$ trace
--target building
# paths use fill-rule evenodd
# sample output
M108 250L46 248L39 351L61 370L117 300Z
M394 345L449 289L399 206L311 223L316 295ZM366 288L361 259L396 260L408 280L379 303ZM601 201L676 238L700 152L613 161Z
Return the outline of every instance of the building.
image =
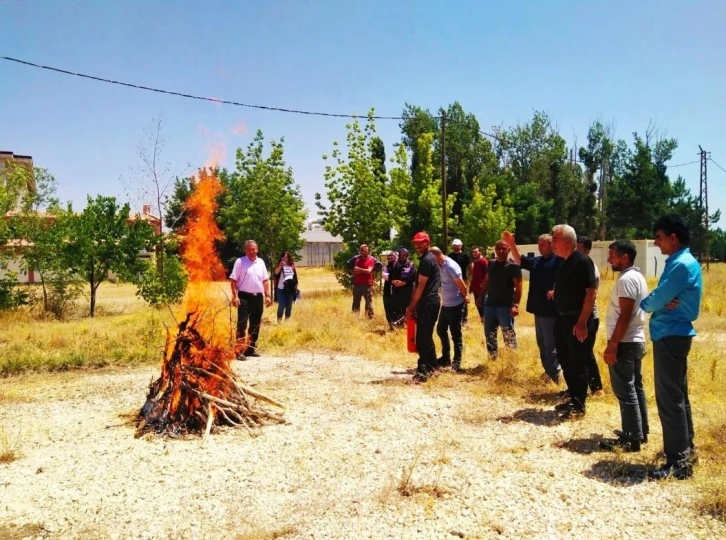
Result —
M634 243L638 252L635 264L646 278L658 278L662 274L665 263L666 256L661 253L659 248L655 246L653 240L635 240ZM608 253L608 246L612 243L612 239L608 241L593 241L593 246L590 255L593 261L598 267L603 277L608 276L614 273L607 263ZM519 251L523 255L535 256L540 255L536 244L518 246ZM523 270L523 276L528 279L528 272Z
M344 249L343 241L341 237L335 236L323 229L322 225L318 222L309 222L307 229L301 234L304 241L304 246L298 253L298 260L295 265L303 267L325 266L333 264L335 255Z

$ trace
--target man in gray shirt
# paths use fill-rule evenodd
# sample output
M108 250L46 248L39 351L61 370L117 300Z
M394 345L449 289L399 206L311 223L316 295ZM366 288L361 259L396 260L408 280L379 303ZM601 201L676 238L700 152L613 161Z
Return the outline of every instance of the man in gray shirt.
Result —
M457 373L461 370L461 363L463 352L462 322L463 318L463 306L469 302L467 288L462 276L462 269L452 258L448 257L437 247L431 247L431 251L440 267L441 283L442 307L438 319L437 332L442 344L442 356L437 363L438 367L448 367L450 364ZM454 355L452 364L448 333L449 329L454 343Z
M635 246L629 240L619 240L609 245L608 262L614 271L621 273L613 287L606 317L606 327L608 342L603 358L609 369L612 388L620 404L622 430L617 433L618 439L607 439L600 442L599 447L604 450L621 449L626 452L638 452L641 448L641 443L646 442L649 429L646 400L642 377L642 359L645 354L645 338L644 325L646 316L639 303L648 296L647 284L639 269L633 266L637 253Z

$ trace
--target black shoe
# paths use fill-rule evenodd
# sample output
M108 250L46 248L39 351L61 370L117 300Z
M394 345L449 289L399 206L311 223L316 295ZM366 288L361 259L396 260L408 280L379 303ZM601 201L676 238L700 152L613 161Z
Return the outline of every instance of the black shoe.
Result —
M579 419L583 418L586 414L586 408L578 407L573 404L571 408L567 409L560 418L564 420Z
M563 412L568 410L574 406L572 402L573 401L566 401L568 402L561 403L555 406L554 409L557 412Z
M627 439L629 438L626 433L621 430L614 430L614 433L618 438L623 439ZM644 435L639 441L641 445L647 444L648 442L648 436Z
M260 357L260 354L255 350L252 351L245 354L246 357L253 357L255 358Z
M413 381L415 384L419 384L424 383L428 380L428 374L417 371L414 375L413 377Z
M604 439L598 443L598 449L605 451L611 451L620 450L627 453L638 452L641 450L641 445L640 441L620 438L614 439Z
M459 360L454 360L452 363L452 368L454 372L459 373L462 371L461 365L461 361Z
M662 467L648 473L648 478L655 480L663 480L671 478L679 480L684 480L690 478L693 474L693 468L691 463L686 460L675 463L667 463Z
M451 366L451 360L447 358L441 357L439 359L438 357L436 364L438 368L443 368Z

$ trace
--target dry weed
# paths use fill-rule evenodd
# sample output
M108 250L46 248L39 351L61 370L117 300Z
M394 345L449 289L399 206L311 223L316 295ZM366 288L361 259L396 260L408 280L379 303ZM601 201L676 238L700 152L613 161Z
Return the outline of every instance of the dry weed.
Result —
M21 448L22 444L22 431L20 427L18 427L17 432L13 434L6 427L0 427L0 464L7 464L17 460L22 456Z

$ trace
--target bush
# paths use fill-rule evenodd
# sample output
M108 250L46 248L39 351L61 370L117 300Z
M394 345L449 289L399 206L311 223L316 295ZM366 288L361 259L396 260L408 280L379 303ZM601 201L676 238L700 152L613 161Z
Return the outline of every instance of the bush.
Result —
M149 264L139 280L137 295L154 307L158 307L179 302L182 298L186 287L187 277L180 259L177 255L168 255L164 258L163 275L160 271L157 264Z
M0 311L8 310L29 304L29 292L18 285L16 273L10 272L4 277L0 278Z
M55 276L51 279L45 282L45 297L37 297L32 300L32 304L42 306L43 312L52 314L55 319L61 320L66 319L76 304L76 300L82 295L84 283L77 278L71 275L65 276Z

